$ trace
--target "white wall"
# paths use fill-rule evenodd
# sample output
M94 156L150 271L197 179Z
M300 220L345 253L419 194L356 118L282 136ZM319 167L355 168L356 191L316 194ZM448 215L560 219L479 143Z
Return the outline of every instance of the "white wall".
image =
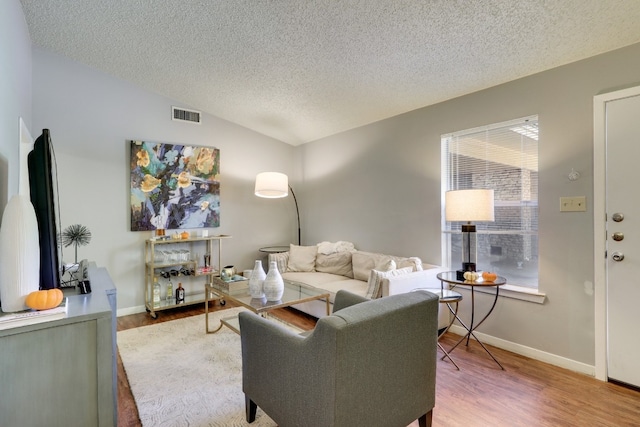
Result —
M136 139L159 142L215 146L221 151L221 227L210 230L210 234L229 234L234 237L223 244L223 265L234 265L240 269L251 268L254 260L263 257L257 249L263 246L293 242L296 238L295 215L290 199L268 200L253 196L254 177L257 173L267 170L277 170L291 175L294 171L294 147L206 114L201 125L171 121L171 105L188 107L47 51L33 48L33 120L38 133L44 128L50 129L57 159L62 228L78 223L86 226L92 231L92 242L87 246L79 248L79 259L87 258L107 268L118 289L118 305L121 314L140 310L143 306L144 240L151 236L151 232L130 232L129 146L127 140ZM65 261L73 262L73 247L65 248Z
M415 111L304 145L302 149L303 175L301 205L304 211L307 242L341 239L354 242L358 248L402 255L417 255L427 263L440 264L440 135L447 133L535 114L539 114L540 132L539 162L540 246L540 290L549 296L544 305L502 298L491 316L479 330L490 336L589 365L594 364L593 232L591 200L593 193L593 139L592 104L594 95L622 87L640 84L640 44L629 47ZM580 195L587 196L587 213L559 213L559 197ZM574 168L581 173L581 179L572 183L565 177ZM491 299L484 295L478 298L480 306L486 309ZM468 304L463 302L461 308L465 317L469 316Z
M18 192L19 162L19 117L22 117L29 128L31 124L31 75L32 71L31 48L31 42L22 8L19 0L2 0L0 4L0 219L9 198Z

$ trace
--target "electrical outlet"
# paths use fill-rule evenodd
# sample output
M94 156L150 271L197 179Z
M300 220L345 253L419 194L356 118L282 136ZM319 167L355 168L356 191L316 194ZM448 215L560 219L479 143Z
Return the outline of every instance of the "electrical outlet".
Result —
M560 197L560 212L586 212L586 196L575 196L573 197Z

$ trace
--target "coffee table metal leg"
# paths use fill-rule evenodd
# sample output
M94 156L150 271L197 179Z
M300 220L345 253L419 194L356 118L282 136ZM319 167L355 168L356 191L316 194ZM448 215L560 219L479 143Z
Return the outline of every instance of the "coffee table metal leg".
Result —
M209 327L209 302L211 301L210 297L209 299L210 291L205 285L205 330L206 334L210 334L218 332L223 326L223 324L221 321L219 326L214 330L210 330ZM216 298L219 299L221 298Z

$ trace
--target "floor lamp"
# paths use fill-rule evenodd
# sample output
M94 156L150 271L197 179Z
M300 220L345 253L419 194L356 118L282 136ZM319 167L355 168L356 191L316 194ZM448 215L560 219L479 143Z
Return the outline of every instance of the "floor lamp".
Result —
M298 245L302 244L301 243L300 218L297 200L292 188L288 183L288 178L285 174L277 172L265 172L257 174L255 182L255 195L259 197L268 198L280 198L287 197L289 190L293 197L296 209L298 230Z
M445 192L445 221L462 221L467 223L461 226L462 236L462 269L457 271L457 280L464 280L463 274L468 271L476 271L477 255L477 245L476 226L470 222L489 221L494 221L494 190L486 189L472 189L468 190L454 190Z

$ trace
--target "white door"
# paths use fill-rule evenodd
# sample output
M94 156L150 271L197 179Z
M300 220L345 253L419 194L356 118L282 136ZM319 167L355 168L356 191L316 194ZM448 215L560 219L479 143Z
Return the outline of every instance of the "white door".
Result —
M607 340L607 370L609 379L615 380L640 387L640 363L638 363L640 350L640 247L640 95L608 102L606 106L606 235Z

